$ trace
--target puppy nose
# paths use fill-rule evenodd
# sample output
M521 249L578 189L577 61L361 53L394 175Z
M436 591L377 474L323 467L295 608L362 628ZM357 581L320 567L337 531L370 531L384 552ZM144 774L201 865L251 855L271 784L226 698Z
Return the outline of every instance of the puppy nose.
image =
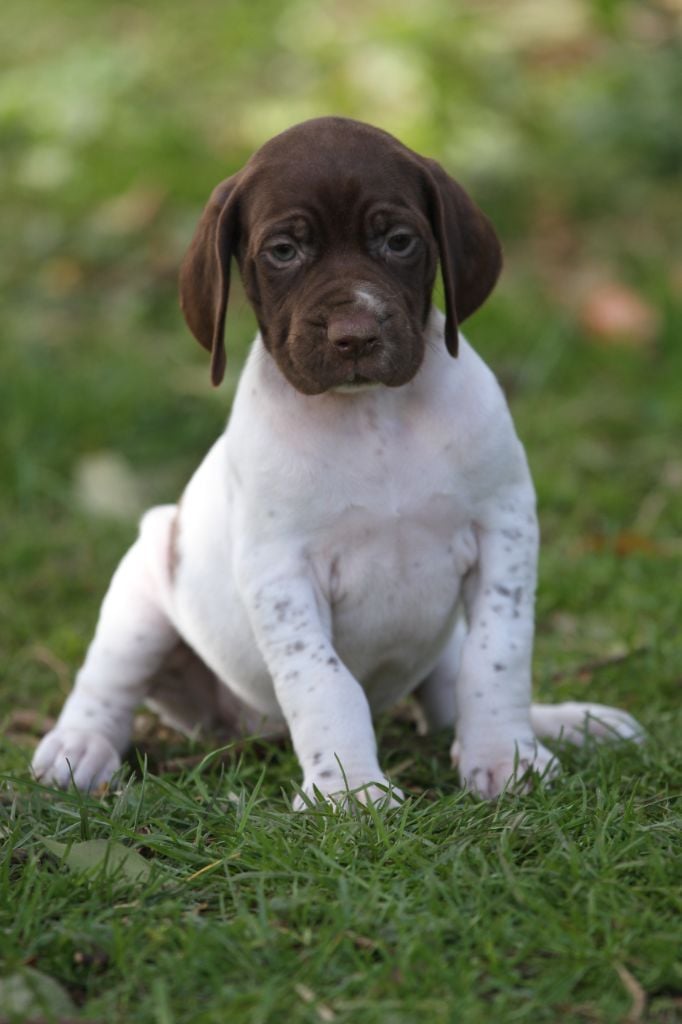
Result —
M368 353L375 347L379 339L379 326L375 316L365 312L340 315L330 319L327 330L328 339L343 358L355 358Z

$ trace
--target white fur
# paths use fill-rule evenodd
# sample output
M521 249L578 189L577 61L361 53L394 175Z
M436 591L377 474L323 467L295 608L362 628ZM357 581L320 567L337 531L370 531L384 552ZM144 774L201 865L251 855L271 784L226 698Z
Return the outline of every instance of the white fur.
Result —
M133 709L150 694L150 681L181 637L245 707L251 726L259 718L288 727L303 773L303 793L311 799L359 789L361 799L383 799L388 782L378 762L372 717L415 689L431 727L458 722L454 751L463 785L484 796L495 796L529 768L551 776L557 763L537 737L561 735L580 743L587 733L639 736L638 724L622 711L585 704L531 709L531 659L538 536L534 493L524 453L496 378L462 337L457 360L445 352L442 314L432 312L424 362L414 380L401 387L304 396L285 380L257 337L243 372L228 427L202 462L177 506L156 507L144 517L139 537L118 568L104 602L96 634L57 725L36 750L34 772L44 780L88 788L110 777L130 739ZM168 567L172 530L180 559L173 575ZM163 693L155 689L154 703L163 707Z
M362 285L356 287L354 291L355 299L358 305L363 308L379 317L385 315L386 306L384 302L376 295L370 285Z

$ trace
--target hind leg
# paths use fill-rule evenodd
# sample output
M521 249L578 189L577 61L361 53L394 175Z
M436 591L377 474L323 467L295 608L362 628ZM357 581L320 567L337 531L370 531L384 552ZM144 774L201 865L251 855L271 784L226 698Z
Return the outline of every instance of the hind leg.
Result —
M461 613L456 620L452 635L441 655L437 665L419 686L414 694L420 709L423 722L422 732L432 732L449 727L454 727L456 720L456 680L460 665L462 648L466 634L466 621Z
M173 649L150 681L145 702L161 719L165 724L189 736L204 734L216 734L224 741L256 735L266 739L286 735L286 724L280 719L269 718L244 704L216 675L186 643L180 642Z
M120 759L131 739L133 712L147 694L149 681L179 638L164 609L164 595L167 587L169 530L175 514L174 506L165 506L150 511L143 521L139 537L118 566L103 602L94 638L55 728L41 741L34 756L32 767L37 779L66 788L71 778L79 789L91 789L108 780L121 763Z
M644 731L635 718L621 709L596 703L578 702L565 702L557 704L532 703L530 710L530 722L536 738L540 740L564 740L575 745L582 745L589 739L601 742L632 741L641 742L645 737ZM466 623L463 617L458 617L453 634L436 667L414 693L421 711L424 731L433 732L456 724L456 680L461 661L462 647L466 634ZM456 740L451 749L452 764L458 764L460 752L459 744Z
M594 703L566 702L554 705L548 704L531 704L531 725L537 737L541 739L563 739L577 745L583 745L588 738L605 741L634 740L640 742L644 739L644 733L638 722L626 712L617 708Z
M589 739L601 742L631 741L642 742L645 735L643 729L633 717L623 710L595 703L567 702L554 705L533 703L530 712L531 725L538 740L564 740L578 746L582 745ZM456 741L451 750L453 764L457 764L459 757L459 746Z

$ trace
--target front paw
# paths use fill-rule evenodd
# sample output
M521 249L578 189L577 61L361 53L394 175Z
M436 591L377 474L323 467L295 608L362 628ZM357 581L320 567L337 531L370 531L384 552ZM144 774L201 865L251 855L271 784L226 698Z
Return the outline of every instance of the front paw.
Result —
M379 806L384 809L398 807L404 799L402 791L390 783L388 779L380 772L350 775L345 775L339 771L327 771L305 779L300 792L294 799L292 806L295 811L305 810L322 800L327 801L336 809L351 811L354 804Z
M493 799L506 791L518 794L527 793L537 784L544 784L556 777L560 770L559 762L551 752L532 736L483 747L468 746L455 741L451 749L452 764L458 765L461 784L467 790L485 799Z
M93 790L108 781L121 764L120 756L107 737L97 733L57 727L43 738L35 752L32 763L32 770L37 779L44 784L53 784L65 790L72 779L77 788L84 791Z

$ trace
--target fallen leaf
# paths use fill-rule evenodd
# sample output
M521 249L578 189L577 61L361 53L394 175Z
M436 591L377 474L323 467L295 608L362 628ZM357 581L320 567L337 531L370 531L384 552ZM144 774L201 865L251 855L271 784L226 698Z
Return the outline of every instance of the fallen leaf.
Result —
M62 256L58 256L46 263L42 276L46 292L51 296L58 298L72 294L82 283L84 274L82 266L72 258Z
M151 874L151 868L148 862L135 850L120 843L101 839L89 840L68 845L51 839L43 838L42 842L49 851L59 858L73 871L93 871L100 868L108 875L118 875L129 881L138 882L147 882Z
M297 983L293 986L296 992L304 1003L308 1004L313 1003L316 997L314 992L306 985L302 983Z
M110 518L125 522L137 520L144 509L146 502L141 493L140 481L125 458L120 453L113 451L99 451L82 456L75 467L74 478L74 496L78 505L88 513L99 518Z
M7 728L7 734L22 733L28 733L41 736L54 726L55 722L54 718L32 709L16 709L10 713Z
M634 348L647 347L655 340L660 324L660 316L654 306L647 302L631 288L617 282L605 282L593 286L584 298L579 310L579 317L582 327L591 334L594 340L605 344L622 345Z
M351 940L355 946L359 948L373 951L379 948L377 942L366 936L357 933L351 930L347 930L346 934Z
M654 554L658 552L658 546L649 538L639 533L627 531L623 531L615 538L615 550L617 554L623 557L636 553Z
M602 534L593 534L586 536L583 540L583 547L589 551L612 551L623 558L635 554L647 554L658 555L664 552L664 546L648 537L634 531L622 531L613 538Z
M165 197L165 191L154 185L137 184L121 194L109 198L98 207L92 218L92 224L98 232L108 235L123 236L149 228L161 210Z
M632 1004L630 1010L624 1020L628 1024L637 1024L642 1020L646 1007L646 993L638 981L626 967L619 963L614 963L614 968L619 977L622 984L632 999Z
M5 1014L12 1018L28 1020L44 1013L50 1014L50 1019L60 1016L69 1016L75 1013L76 1009L67 991L53 978L33 968L25 967L19 971L0 979L0 1006Z

